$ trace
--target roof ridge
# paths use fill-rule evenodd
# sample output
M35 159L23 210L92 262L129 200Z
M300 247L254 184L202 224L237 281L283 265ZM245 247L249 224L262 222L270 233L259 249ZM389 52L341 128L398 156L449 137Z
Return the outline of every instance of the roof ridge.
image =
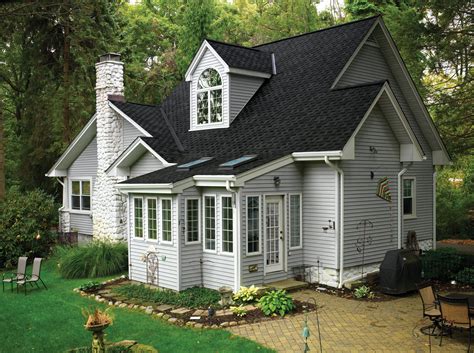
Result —
M231 43L227 43L225 42L207 38L205 40L209 42L214 42L219 44L231 46L236 47L240 49L246 49L258 52L259 53L268 54L268 52L257 49L253 47L247 47L242 45Z
M145 106L153 107L158 108L160 105L147 104L143 103L131 102L127 101L123 102L125 101L120 101L109 99L109 101L114 102L129 104L131 104Z
M265 43L253 46L252 48L257 49L255 48L259 47L287 40L293 39L304 36L314 34L320 32L337 28L348 25L350 25L361 22L371 20L375 18L382 17L382 16L383 15L380 14L362 19L352 21L339 24L329 27L327 27L319 29L309 32L307 32L292 36Z

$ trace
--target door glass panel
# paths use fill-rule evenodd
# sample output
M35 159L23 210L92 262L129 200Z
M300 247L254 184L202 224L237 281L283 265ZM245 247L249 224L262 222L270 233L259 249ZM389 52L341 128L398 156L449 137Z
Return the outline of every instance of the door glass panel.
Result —
M279 225L280 217L279 202L266 202L266 216L267 238L266 259L267 265L272 265L280 263L280 223Z

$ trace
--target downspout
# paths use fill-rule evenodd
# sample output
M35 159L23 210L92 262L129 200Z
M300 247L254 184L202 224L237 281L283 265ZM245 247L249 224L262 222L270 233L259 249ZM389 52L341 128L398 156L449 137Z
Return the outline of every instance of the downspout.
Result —
M238 191L231 188L230 181L226 179L226 190L233 194L234 198L233 207L233 228L235 231L234 263L235 270L234 271L234 292L237 292L239 290L241 281L240 279L241 273L240 267L241 263L240 262L241 245L240 222L239 212L240 208L240 196Z
M433 177L433 198L432 203L433 201L432 209L433 207L432 213L433 221L433 238L432 249L436 251L436 240L437 236L436 231L436 200L437 180L437 172L434 166Z
M402 220L403 222L402 215L402 196L403 190L401 181L403 176L408 170L412 163L411 163L406 167L404 168L398 173L397 178L398 196L397 194L398 200L397 214L398 216L397 234L398 242L398 249L402 249Z
M344 174L343 170L333 163L329 161L328 156L325 156L324 159L325 163L331 168L335 170L340 176L340 184L339 182L340 190L340 202L339 200L340 214L338 227L339 237L339 282L338 287L341 288L343 283L344 256Z

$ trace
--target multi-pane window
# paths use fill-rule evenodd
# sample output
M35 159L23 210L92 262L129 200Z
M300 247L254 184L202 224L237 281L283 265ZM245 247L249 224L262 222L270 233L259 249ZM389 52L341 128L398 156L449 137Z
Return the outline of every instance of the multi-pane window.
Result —
M403 212L404 216L414 216L415 214L415 179L410 179L406 178L408 179L403 179Z
M199 242L199 199L187 199L186 202L186 243Z
M222 122L222 82L219 73L214 69L210 69L203 71L198 81L197 88L197 121L198 125Z
M157 231L158 233L157 226L157 199L153 198L149 198L148 200L147 198L147 223L148 227L147 230L148 238L151 239L156 240L157 238Z
M301 246L302 237L301 226L301 197L298 193L294 195L290 195L290 211L289 209L290 216L290 248L296 248Z
M247 199L247 254L258 253L260 252L260 223L259 214L260 210L259 207L259 196L248 196Z
M142 238L143 236L143 199L141 198L134 198L134 236Z
M232 253L233 251L233 216L232 197L222 197L222 251Z
M204 249L209 250L215 250L216 248L216 198L213 196L205 196L204 199Z
M91 208L91 184L89 180L73 180L71 183L72 190L71 191L71 208L75 210L82 210L89 211Z
M162 225L162 236L161 240L165 242L171 242L172 240L172 219L171 200L169 199L162 199L161 202Z

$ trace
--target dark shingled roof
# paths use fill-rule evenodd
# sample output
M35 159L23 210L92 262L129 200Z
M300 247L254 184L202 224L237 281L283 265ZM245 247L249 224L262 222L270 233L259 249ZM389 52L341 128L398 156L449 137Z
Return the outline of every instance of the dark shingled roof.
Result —
M207 39L207 41L227 64L229 67L243 69L265 73L271 74L273 72L272 57L272 52L263 51L258 49L245 47L232 44L229 44Z
M151 133L154 138L142 138L145 142L168 161L180 164L206 156L215 157L212 161L188 171L178 171L175 166L163 169L125 181L124 183L167 183L179 181L194 175L238 174L294 152L342 150L382 87L382 82L331 91L331 85L377 18L370 18L258 46L259 51L275 54L277 74L267 79L227 129L217 129L198 131L189 131L189 98L190 91L188 82L181 82L159 108L129 103L112 102L121 110ZM258 154L257 159L231 170L219 170L218 164L249 154ZM184 149L179 151L167 125L162 117L164 111Z

